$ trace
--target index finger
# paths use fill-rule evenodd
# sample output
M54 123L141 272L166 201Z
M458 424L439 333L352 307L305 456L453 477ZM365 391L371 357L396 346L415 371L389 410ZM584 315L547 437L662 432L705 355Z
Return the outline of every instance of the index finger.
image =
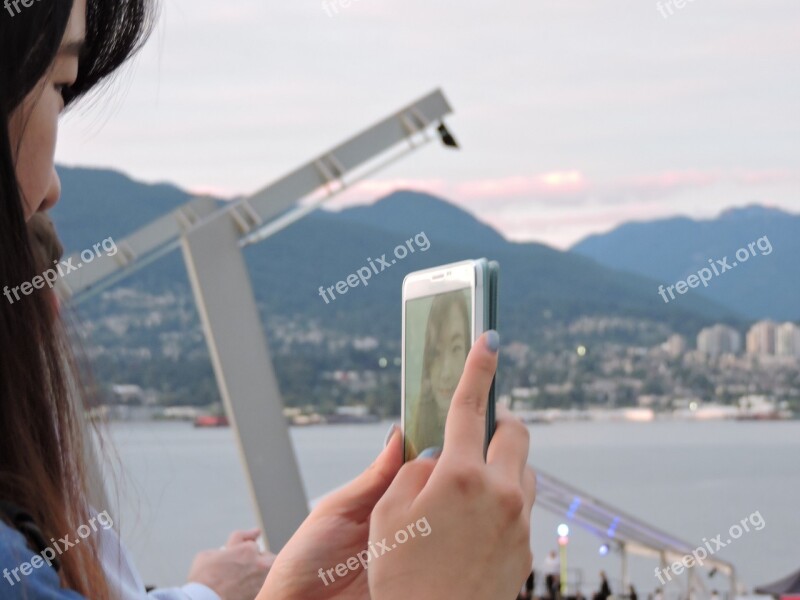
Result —
M527 463L530 445L530 433L527 427L503 405L498 405L496 417L496 428L487 452L487 464L496 468L505 474L508 479L521 481Z
M490 387L496 370L499 344L499 336L496 331L491 330L483 333L473 345L466 360L464 369L450 405L445 426L444 442L440 462L445 462L451 457L462 457L483 462L484 457L483 450L486 431L486 417Z
M255 541L260 535L262 531L258 528L250 530L238 530L231 533L226 543L226 547L232 547L247 541Z

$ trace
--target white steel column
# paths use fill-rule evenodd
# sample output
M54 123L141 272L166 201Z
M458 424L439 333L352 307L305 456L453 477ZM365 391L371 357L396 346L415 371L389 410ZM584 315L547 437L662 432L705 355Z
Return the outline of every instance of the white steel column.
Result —
M281 549L307 515L307 501L287 425L282 413L282 401L267 343L239 242L242 232L230 216L224 215L197 226L182 238L182 249L219 387L228 416L235 431L257 512L260 517L268 546L274 553Z

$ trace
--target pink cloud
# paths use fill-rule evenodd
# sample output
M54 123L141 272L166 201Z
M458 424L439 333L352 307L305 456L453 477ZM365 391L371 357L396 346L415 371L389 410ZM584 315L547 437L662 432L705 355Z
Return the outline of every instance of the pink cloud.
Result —
M587 180L579 170L566 170L544 173L532 176L516 176L503 178L468 181L455 186L456 197L467 200L490 196L494 198L504 198L526 196L551 196L570 195L586 191L587 187Z
M721 180L720 172L713 171L685 170L683 171L666 171L659 173L636 176L622 179L612 184L612 188L626 189L630 191L667 190L672 190L690 187L703 187L717 183Z
M739 183L749 185L756 185L782 183L795 183L800 181L800 174L783 169L766 169L768 170L747 171L736 173L735 180Z
M565 250L588 234L609 231L623 222L649 220L668 216L673 213L670 207L655 201L650 201L616 207L609 209L586 211L579 213L572 211L560 211L556 214L531 211L502 215L489 215L484 220L489 224L503 232L508 239L524 242L535 240Z
M442 179L375 179L359 183L341 197L330 201L329 206L334 209L359 204L368 204L398 189L411 189L445 198L478 214L491 206L493 219L502 219L505 232L526 231L530 211L536 207L549 210L581 211L580 216L535 216L537 226L547 228L597 225L605 220L614 224L633 218L647 218L659 215L671 214L673 201L676 195L724 184L758 188L765 185L800 181L800 173L779 169L748 170L700 169L668 170L606 180L593 180L577 169L566 169L537 174L450 182ZM608 211L612 207L628 207Z

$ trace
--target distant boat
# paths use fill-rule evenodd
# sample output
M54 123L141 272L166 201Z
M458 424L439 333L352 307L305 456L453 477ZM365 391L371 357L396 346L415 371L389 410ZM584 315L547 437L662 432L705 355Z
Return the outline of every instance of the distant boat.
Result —
M354 424L375 423L381 421L381 417L377 415L367 414L362 415L352 414L334 413L325 417L326 424Z
M548 415L544 410L512 410L513 414L527 424L551 424L554 419L553 415Z
M225 415L202 415L196 417L194 421L194 427L198 428L221 427L229 427L229 421Z
M351 405L349 406L340 406L336 408L333 414L326 415L325 420L328 424L347 424L370 423L380 422L381 418L377 415L371 414L367 406L363 405Z
M785 401L777 402L774 398L763 395L748 395L739 399L739 413L736 418L745 421L767 421L788 420L795 417Z

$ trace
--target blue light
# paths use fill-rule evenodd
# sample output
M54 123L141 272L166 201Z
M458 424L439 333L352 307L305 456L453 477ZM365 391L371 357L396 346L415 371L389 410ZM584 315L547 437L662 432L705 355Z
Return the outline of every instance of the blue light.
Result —
M568 519L573 519L581 503L581 498L576 496L571 503L569 508L567 514Z
M619 517L615 517L607 531L607 535L611 538L615 537L615 533L620 520Z
M608 544L602 544L599 548L599 554L602 556L606 556L609 552L609 548Z

